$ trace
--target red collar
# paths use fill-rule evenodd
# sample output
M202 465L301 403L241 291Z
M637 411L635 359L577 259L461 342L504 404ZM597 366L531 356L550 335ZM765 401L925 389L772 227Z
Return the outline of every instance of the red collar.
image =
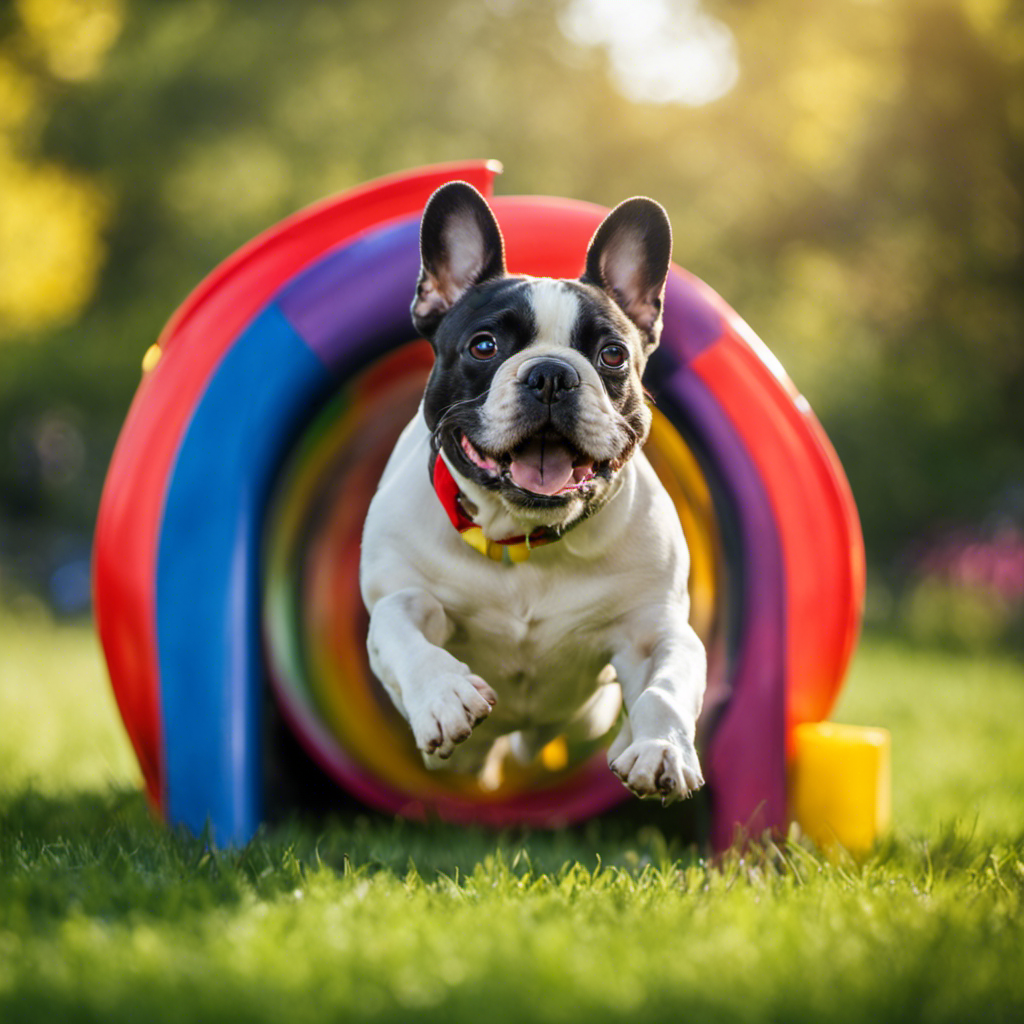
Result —
M435 458L432 473L432 481L436 493L453 526L471 547L494 560L516 563L523 562L528 558L531 549L560 539L562 533L545 526L540 526L529 535L520 535L493 541L485 537L483 531L466 512L462 503L462 495L455 480L444 459L439 453Z

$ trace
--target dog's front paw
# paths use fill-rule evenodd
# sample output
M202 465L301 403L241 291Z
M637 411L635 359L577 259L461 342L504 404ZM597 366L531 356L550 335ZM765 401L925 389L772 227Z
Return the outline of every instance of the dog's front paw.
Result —
M666 804L690 795L703 785L704 781L696 754L692 747L685 750L675 743L664 740L641 740L633 742L609 764L610 768L635 795L642 798L661 798Z
M432 760L436 758L448 759L457 745L467 739L476 725L489 715L497 700L495 693L480 676L449 673L436 680L422 704L409 719L418 748Z

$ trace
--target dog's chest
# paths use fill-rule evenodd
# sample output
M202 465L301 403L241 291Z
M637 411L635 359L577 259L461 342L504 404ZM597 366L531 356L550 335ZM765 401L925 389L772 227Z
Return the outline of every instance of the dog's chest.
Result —
M522 725L564 720L594 692L599 671L610 661L609 625L616 615L615 589L599 578L537 572L530 566L517 566L480 574L475 586L445 586L439 596L455 629L445 648L485 679L498 692L499 702L495 715Z

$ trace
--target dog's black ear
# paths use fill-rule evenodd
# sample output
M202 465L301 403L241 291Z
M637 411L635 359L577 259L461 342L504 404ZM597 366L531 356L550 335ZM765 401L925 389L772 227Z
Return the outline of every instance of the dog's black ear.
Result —
M608 215L596 231L589 245L583 281L596 285L607 291L626 314L644 333L648 350L656 346L660 335L664 292L671 258L672 239L670 222L663 207L651 199L636 197L623 202Z
M421 273L412 307L413 326L425 337L431 338L443 317L463 294L473 286L505 274L504 243L494 215L483 196L471 184L458 181L445 184L434 192L424 210L420 231Z

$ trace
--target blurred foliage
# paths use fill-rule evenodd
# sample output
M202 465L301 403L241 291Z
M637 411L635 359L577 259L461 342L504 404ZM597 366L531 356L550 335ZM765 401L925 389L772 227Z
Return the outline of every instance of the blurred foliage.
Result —
M842 457L859 503L872 561L883 566L933 522L975 522L1024 479L1024 217L1024 9L1008 0L704 0L700 16L718 35L729 32L739 72L732 90L704 105L626 99L628 67L606 33L580 31L580 0L348 0L344 3L205 0L17 0L0 8L0 521L1 567L49 544L40 566L87 537L110 449L138 379L139 359L175 306L216 263L276 219L326 194L401 168L466 157L496 157L506 164L499 192L541 192L610 204L643 192L665 203L674 224L676 259L718 290L774 349L819 414ZM45 437L72 438L57 470L47 468ZM658 0L679 21L696 18L697 0ZM653 4L628 5L634 21Z
M956 649L977 651L997 647L1013 647L1024 651L1024 530L1004 521L995 523L984 530L953 530L923 539L908 549L902 591L897 602L894 619L908 637L927 644L941 644Z
M98 184L60 161L45 158L39 136L54 105L62 95L62 85L95 77L120 28L120 4L115 0L17 0L0 43L0 229L0 332L5 334L44 327L67 320L81 311L95 290L103 246L100 235L107 213L105 198Z

